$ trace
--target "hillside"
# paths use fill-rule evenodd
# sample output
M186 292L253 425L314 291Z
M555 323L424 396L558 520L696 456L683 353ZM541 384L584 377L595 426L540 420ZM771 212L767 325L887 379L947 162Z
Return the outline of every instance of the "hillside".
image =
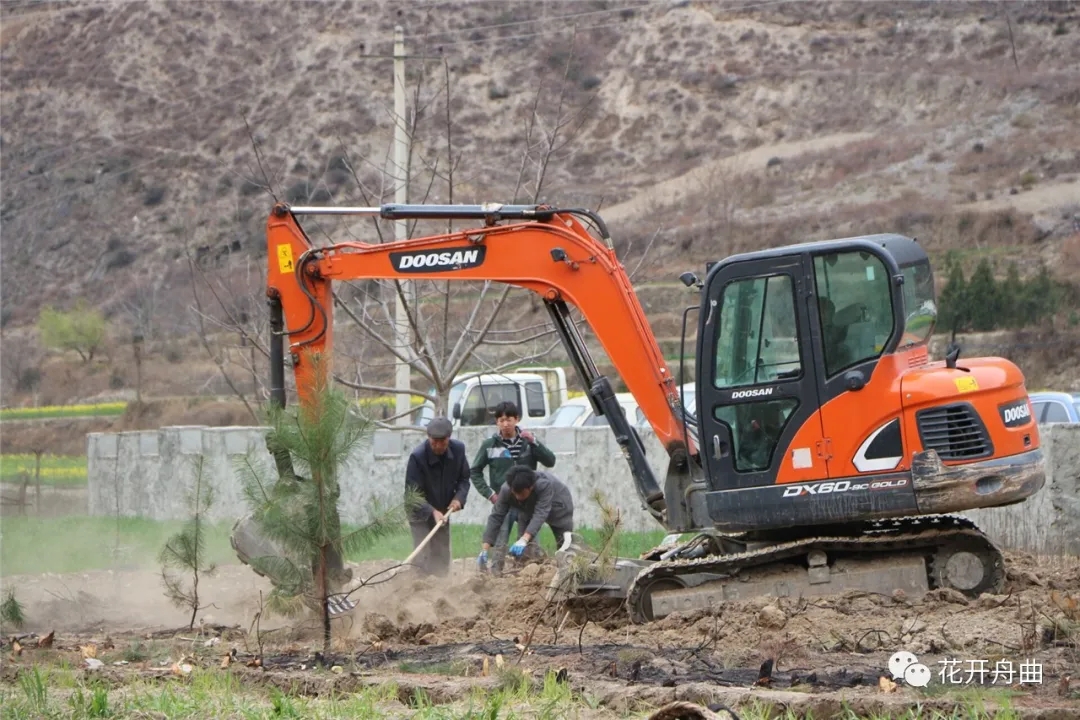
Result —
M680 273L735 251L865 232L896 231L917 235L938 262L955 249L968 267L989 256L1000 275L1013 260L1027 276L1044 262L1062 279L1075 281L1080 269L1080 5L1074 2L986 3L428 2L11 2L0 4L0 224L4 230L0 298L6 344L33 345L32 325L44 304L66 307L81 297L106 310L118 345L128 345L133 327L150 327L159 347L157 395L207 393L217 370L194 341L189 254L210 280L232 293L224 304L261 319L266 217L274 197L294 202L366 205L394 199L388 155L392 133L391 54L394 24L405 29L409 61L410 106L417 108L410 196L432 202L542 201L600 208L639 284L662 287ZM682 299L661 291L662 302L643 297L657 335L677 337ZM376 240L372 225L342 224L315 229L313 236ZM515 294L502 321L508 328L537 322L528 299ZM1039 380L1076 379L1074 365L1049 366ZM386 355L367 354L356 361L385 365ZM132 387L126 371L114 385ZM467 314L467 297L453 313Z

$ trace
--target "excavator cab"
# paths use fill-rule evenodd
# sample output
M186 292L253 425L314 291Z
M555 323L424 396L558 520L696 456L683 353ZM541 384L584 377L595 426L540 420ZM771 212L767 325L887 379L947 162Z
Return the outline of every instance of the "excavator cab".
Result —
M730 257L712 267L703 284L697 354L697 414L707 486L705 499L714 527L729 531L768 531L926 512L911 470L920 470L920 454L933 449L940 460L963 462L990 456L996 433L1002 436L998 444L1019 451L1013 465L1035 462L1033 425L1018 433L1002 426L993 399L1012 399L1023 388L1019 374L1005 382L980 384L969 368L929 368L927 344L936 320L933 277L928 256L913 238L884 234L807 244ZM902 390L911 381L918 385L920 375L952 381L932 399L963 399L943 421L920 410ZM971 488L949 511L982 506L974 497L1000 493L1030 493L1028 472L1007 473L996 466L984 473L997 479L994 493ZM948 471L925 456L943 483Z
M895 234L817 243L731 257L713 266L704 283L697 353L699 423L709 487L708 504L718 528L753 529L808 524L836 514L835 504L849 501L839 493L820 503L793 503L782 493L788 483L840 478L840 466L830 467L833 437L848 431L840 425L826 427L822 407L841 396L862 406L868 383L882 358L899 351L926 361L926 345L935 320L933 280L928 257L913 240ZM868 508L914 509L910 485L867 495ZM891 397L871 410L880 415L871 424L900 409ZM881 443L873 451L901 456L900 448ZM905 311L908 305L918 309L910 331ZM863 427L863 423L848 418L847 425Z

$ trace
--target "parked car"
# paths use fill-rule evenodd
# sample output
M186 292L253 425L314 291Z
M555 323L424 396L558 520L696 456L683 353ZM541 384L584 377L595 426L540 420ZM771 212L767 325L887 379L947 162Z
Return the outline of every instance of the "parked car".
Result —
M550 417L537 424L541 426L552 427L581 427L604 426L608 425L608 417L596 415L587 397L579 396L568 400L558 407ZM632 423L638 425L646 423L645 416L630 393L617 393L616 397L627 416L632 419Z
M541 426L554 427L572 427L607 426L608 422L606 416L597 416L594 412L591 404L584 395L569 400L556 409L550 418L539 423ZM616 397L623 409L632 420L633 425L644 428L650 424L631 393L617 393ZM694 382L683 384L683 400L685 408L692 417L696 409L695 401L696 396Z
M1029 394L1034 419L1038 424L1059 423L1080 423L1080 393L1054 392L1037 392Z

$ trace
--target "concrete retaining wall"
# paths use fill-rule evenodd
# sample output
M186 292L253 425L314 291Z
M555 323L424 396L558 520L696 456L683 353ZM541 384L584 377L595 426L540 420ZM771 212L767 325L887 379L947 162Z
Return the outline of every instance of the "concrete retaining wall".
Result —
M88 434L88 502L90 515L140 516L155 519L186 518L185 498L193 484L196 458L203 457L203 478L211 483L216 496L212 512L213 519L230 520L247 513L236 464L248 457L266 469L274 466L265 445L262 427L168 427L157 430L114 434L100 433ZM599 510L589 499L597 489L623 512L624 528L637 531L661 528L642 507L635 492L628 466L609 428L604 427L535 429L535 435L557 455L554 472L570 486L575 498L575 520L579 525L595 527L601 524ZM376 430L369 444L351 456L341 477L341 512L343 520L361 522L367 517L369 500L375 498L384 504L402 502L407 455L426 437L422 431ZM483 524L490 512L491 504L472 488L458 522ZM651 431L643 437L653 469L661 479L666 473L668 457ZM453 436L465 443L471 461L476 449L491 431L478 428L460 428Z
M1040 492L1023 502L1012 506L972 511L964 514L975 522L989 536L1002 547L1050 555L1065 555L1080 556L1080 424L1055 424L1040 427L1041 444L1047 459L1047 478L1045 486Z
M235 464L248 457L267 468L274 467L264 442L264 429L255 427L169 427L154 431L88 434L88 510L91 515L139 516L155 519L186 518L185 498L192 485L196 460L202 456L204 476L216 490L212 518L231 521L247 512ZM1050 469L1047 484L1039 494L1019 505L967 513L1001 546L1040 553L1080 555L1080 425L1052 425L1039 428ZM608 427L564 429L536 429L535 435L557 454L556 473L570 485L575 497L577 524L596 528L600 523L599 511L589 497L599 489L622 513L626 530L654 530L660 527L641 507L626 463ZM342 478L341 510L344 521L362 522L367 516L370 497L385 503L401 502L407 454L425 438L417 431L378 430L368 445L351 457ZM472 489L458 523L483 524L491 506ZM662 483L668 459L650 430L643 434L649 461ZM478 428L460 428L455 434L472 454L489 432Z

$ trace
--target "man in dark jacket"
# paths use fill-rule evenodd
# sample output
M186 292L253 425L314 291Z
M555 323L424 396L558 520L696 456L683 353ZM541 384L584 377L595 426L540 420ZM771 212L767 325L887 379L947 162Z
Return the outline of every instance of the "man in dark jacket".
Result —
M470 472L464 444L460 441L451 439L452 427L450 421L443 417L435 417L427 426L428 439L415 448L409 457L406 476L406 503L411 492L419 495L417 504L409 510L409 521L415 549L443 518L447 514L464 508L469 486ZM416 559L416 564L430 574L444 575L448 572L451 556L449 524L444 524Z
M545 471L538 472L522 466L513 466L507 473L495 506L488 520L482 539L482 551L477 561L481 568L486 567L489 551L494 543L502 521L511 508L517 508L519 515L520 537L510 549L510 554L520 558L530 546L530 555L541 555L536 539L544 523L548 524L554 535L557 547L561 546L567 533L573 530L573 500L568 487L552 474Z
M495 405L497 432L483 442L477 452L471 466L471 477L473 485L481 496L487 498L495 505L507 471L514 466L523 466L535 471L539 463L551 469L556 463L556 455L535 438L533 434L518 427L521 414L515 402L505 401ZM511 528L517 520L517 510L512 508L505 517L497 535L491 569L496 573L501 572ZM484 468L488 468L489 482L484 482Z

